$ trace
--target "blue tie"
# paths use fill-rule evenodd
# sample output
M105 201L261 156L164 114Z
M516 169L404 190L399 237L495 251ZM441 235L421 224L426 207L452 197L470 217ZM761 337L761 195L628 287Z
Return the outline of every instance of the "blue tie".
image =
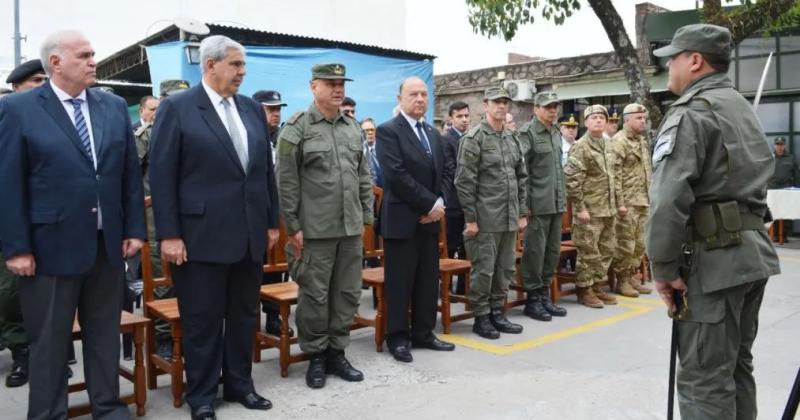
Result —
M93 162L90 138L87 125L81 109L82 99L73 98L73 99L66 100L72 104L74 112L75 126L82 144L88 155L89 159Z
M422 127L423 127L422 123L418 121L416 124L417 132L424 149L425 149L426 153L430 159L432 157L431 152L430 146L427 138Z

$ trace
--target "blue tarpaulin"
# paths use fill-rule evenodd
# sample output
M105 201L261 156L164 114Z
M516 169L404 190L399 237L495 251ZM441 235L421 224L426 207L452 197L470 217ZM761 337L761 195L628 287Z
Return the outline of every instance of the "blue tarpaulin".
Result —
M284 120L295 112L306 110L313 99L309 86L312 65L320 63L340 63L346 66L347 77L355 81L345 83L346 94L357 102L357 118L373 117L379 124L392 117L392 110L396 106L399 84L406 77L417 76L427 83L430 97L427 121L433 122L433 63L429 60L414 60L391 58L354 52L340 49L245 46L246 51L247 73L239 92L249 96L258 90L276 90L280 92L284 102L288 105L284 110ZM161 79L183 79L189 81L193 87L200 82L201 76L200 66L188 63L184 42L178 41L146 47L154 97L159 95L158 88Z

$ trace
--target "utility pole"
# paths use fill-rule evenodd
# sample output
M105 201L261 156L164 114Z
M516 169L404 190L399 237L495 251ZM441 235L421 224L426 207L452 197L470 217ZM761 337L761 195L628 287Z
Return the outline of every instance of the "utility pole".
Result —
M20 33L19 14L19 0L14 0L14 65L15 67L21 65L21 43L22 37Z

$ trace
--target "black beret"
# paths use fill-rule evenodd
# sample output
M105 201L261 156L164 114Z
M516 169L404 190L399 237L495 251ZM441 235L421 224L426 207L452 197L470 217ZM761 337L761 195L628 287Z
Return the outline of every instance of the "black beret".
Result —
M18 84L24 81L34 74L45 73L40 59L34 59L21 64L14 69L8 76L6 80L6 83Z

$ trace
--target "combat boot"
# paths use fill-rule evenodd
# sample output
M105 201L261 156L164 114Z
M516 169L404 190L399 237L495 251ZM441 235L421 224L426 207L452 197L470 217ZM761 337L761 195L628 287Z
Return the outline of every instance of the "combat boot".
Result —
M503 333L518 334L522 333L523 329L521 325L510 322L505 316L501 308L492 309L490 316L490 321L496 330Z
M533 319L541 321L551 321L552 316L545 308L542 303L542 299L539 290L527 291L527 297L524 309L524 314Z
M621 295L627 297L635 298L639 297L639 292L632 286L633 280L630 275L624 276L618 275L617 289L616 292Z
M591 287L576 287L576 294L579 302L585 306L592 308L603 308L604 306L603 302L595 295Z
M564 308L556 305L551 301L550 294L550 288L541 288L540 291L540 299L541 303L544 308L550 315L558 317L563 317L567 315L567 310Z
M325 352L320 352L311 355L308 369L306 373L306 383L308 387L317 389L325 387L326 379L326 356Z
M594 293L596 297L602 301L604 305L616 305L617 301L615 297L604 291L599 284L595 283L592 287Z
M484 315L480 316L476 316L473 327L473 332L484 338L489 339L497 339L500 337L500 333L496 330L490 321L489 315Z
M349 382L358 382L363 381L364 377L362 372L354 368L346 358L343 350L338 350L330 347L327 349L326 366L326 373L335 375Z
M12 370L6 378L6 386L10 388L19 387L28 383L29 350L28 344L23 344L21 345L17 345L11 346L12 356L13 359Z
M652 293L652 289L649 285L645 284L640 280L638 278L634 278L632 282L631 283L633 288L637 290L640 294L648 294Z

